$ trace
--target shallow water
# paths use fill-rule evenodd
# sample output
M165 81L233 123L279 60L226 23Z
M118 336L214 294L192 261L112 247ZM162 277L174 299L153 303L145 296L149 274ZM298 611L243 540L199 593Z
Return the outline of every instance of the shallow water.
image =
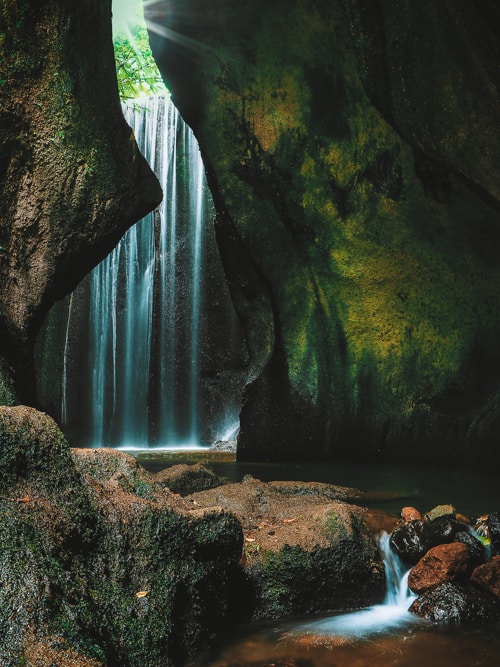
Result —
M443 629L415 621L414 625L409 624L402 628L374 633L367 637L353 637L332 633L303 633L291 632L290 628L266 627L261 626L253 631L247 628L247 633L226 644L212 659L199 664L205 667L240 667L254 665L285 667L415 667L498 667L500 663L500 625L463 629Z

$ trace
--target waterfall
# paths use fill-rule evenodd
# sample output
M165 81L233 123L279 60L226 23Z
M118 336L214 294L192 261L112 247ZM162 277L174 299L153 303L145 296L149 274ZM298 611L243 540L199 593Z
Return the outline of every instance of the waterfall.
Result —
M378 536L377 543L384 563L386 584L386 595L383 606L387 608L391 608L402 609L405 613L417 597L408 589L408 583L409 569L405 567L402 561L391 548L390 543L390 534L384 531Z
M408 610L416 596L409 591L407 583L409 572L400 559L390 548L390 535L384 532L377 538L377 544L384 564L386 583L386 595L383 603L358 611L346 614L341 614L303 624L286 635L291 636L307 633L333 635L345 638L361 638L384 633L419 621Z
M61 422L64 426L68 421L67 401L67 390L68 370L68 366L67 362L68 358L69 336L70 332L70 326L73 298L72 293L69 298L67 320L65 330L63 360L63 366L61 386Z
M198 389L201 292L201 276L205 227L210 204L200 152L191 130L182 122L169 97L164 95L141 100L139 110L136 105L125 107L124 113L139 146L160 181L164 194L161 206L130 229L112 252L91 274L90 291L90 357L93 361L90 404L93 446L140 447L150 445L199 444ZM180 238L179 217L184 221L184 237ZM179 265L182 266L182 287L179 286Z
M246 379L248 357L242 329L233 307L215 239L212 218L214 207L206 181L201 156L193 133L183 121L168 96L155 96L124 107L124 113L140 148L160 181L165 196L158 208L128 230L115 249L81 283L62 306L56 304L48 316L38 344L38 393L41 407L58 419L72 446L106 446L132 448L150 446L183 448L209 444L221 439L221 434L237 431L242 392Z

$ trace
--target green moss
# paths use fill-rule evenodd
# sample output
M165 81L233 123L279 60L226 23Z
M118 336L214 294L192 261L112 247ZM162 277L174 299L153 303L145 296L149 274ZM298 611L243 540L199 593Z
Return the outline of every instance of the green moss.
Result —
M316 455L335 454L338 439L376 456L388 446L394 452L402 433L425 439L431 452L435 438L448 432L451 446L456 447L456 404L444 401L458 385L462 396L467 371L473 386L477 375L468 361L479 335L488 341L500 325L496 299L500 277L498 257L498 212L456 178L450 170L409 146L386 117L366 94L366 82L341 10L320 2L313 8L298 0L282 12L275 6L262 7L261 21L238 42L226 37L213 60L208 57L202 65L208 81L207 106L198 132L223 206L229 212L242 244L264 282L266 299L245 301L245 292L234 294L245 320L253 357L261 357L262 386L245 405L244 411L262 410L251 422L275 426L274 434L266 436L263 428L247 434L250 449L265 440L281 456L290 442L301 438L299 421L307 414L310 429L304 429L304 442L329 442ZM416 103L411 110L425 142L429 139L430 120ZM471 446L466 443L476 416L471 411L460 426L463 451ZM455 108L458 75L438 84L451 86L446 104ZM257 328L273 331L265 348L254 344ZM497 368L498 357L487 341L485 353ZM375 16L364 27L369 34L379 17ZM492 387L489 398L481 399L490 405L497 390ZM435 29L434 10L425 15ZM277 420L276 413L287 410L289 416ZM462 131L458 146L468 141ZM282 449L272 444L282 439Z

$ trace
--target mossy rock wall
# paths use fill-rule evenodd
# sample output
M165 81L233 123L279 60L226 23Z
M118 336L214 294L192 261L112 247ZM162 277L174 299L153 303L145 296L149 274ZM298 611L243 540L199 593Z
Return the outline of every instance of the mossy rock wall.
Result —
M390 459L468 463L498 460L500 354L497 346L500 324L497 297L500 284L498 171L498 51L487 15L474 4L450 0L436 8L433 3L332 1L253 2L243 6L234 0L176 0L145 9L149 20L167 29L168 41L152 25L152 49L181 112L198 137L218 211L217 236L233 298L245 329L251 357L238 445L238 458L269 460L329 458Z

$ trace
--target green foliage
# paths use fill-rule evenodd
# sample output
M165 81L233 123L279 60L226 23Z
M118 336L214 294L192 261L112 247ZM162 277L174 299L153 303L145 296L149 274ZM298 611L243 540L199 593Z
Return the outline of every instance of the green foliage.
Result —
M122 100L131 100L146 95L151 95L161 92L165 87L151 52L146 28L142 26L134 26L127 34L120 32L114 37L114 47L119 93Z

